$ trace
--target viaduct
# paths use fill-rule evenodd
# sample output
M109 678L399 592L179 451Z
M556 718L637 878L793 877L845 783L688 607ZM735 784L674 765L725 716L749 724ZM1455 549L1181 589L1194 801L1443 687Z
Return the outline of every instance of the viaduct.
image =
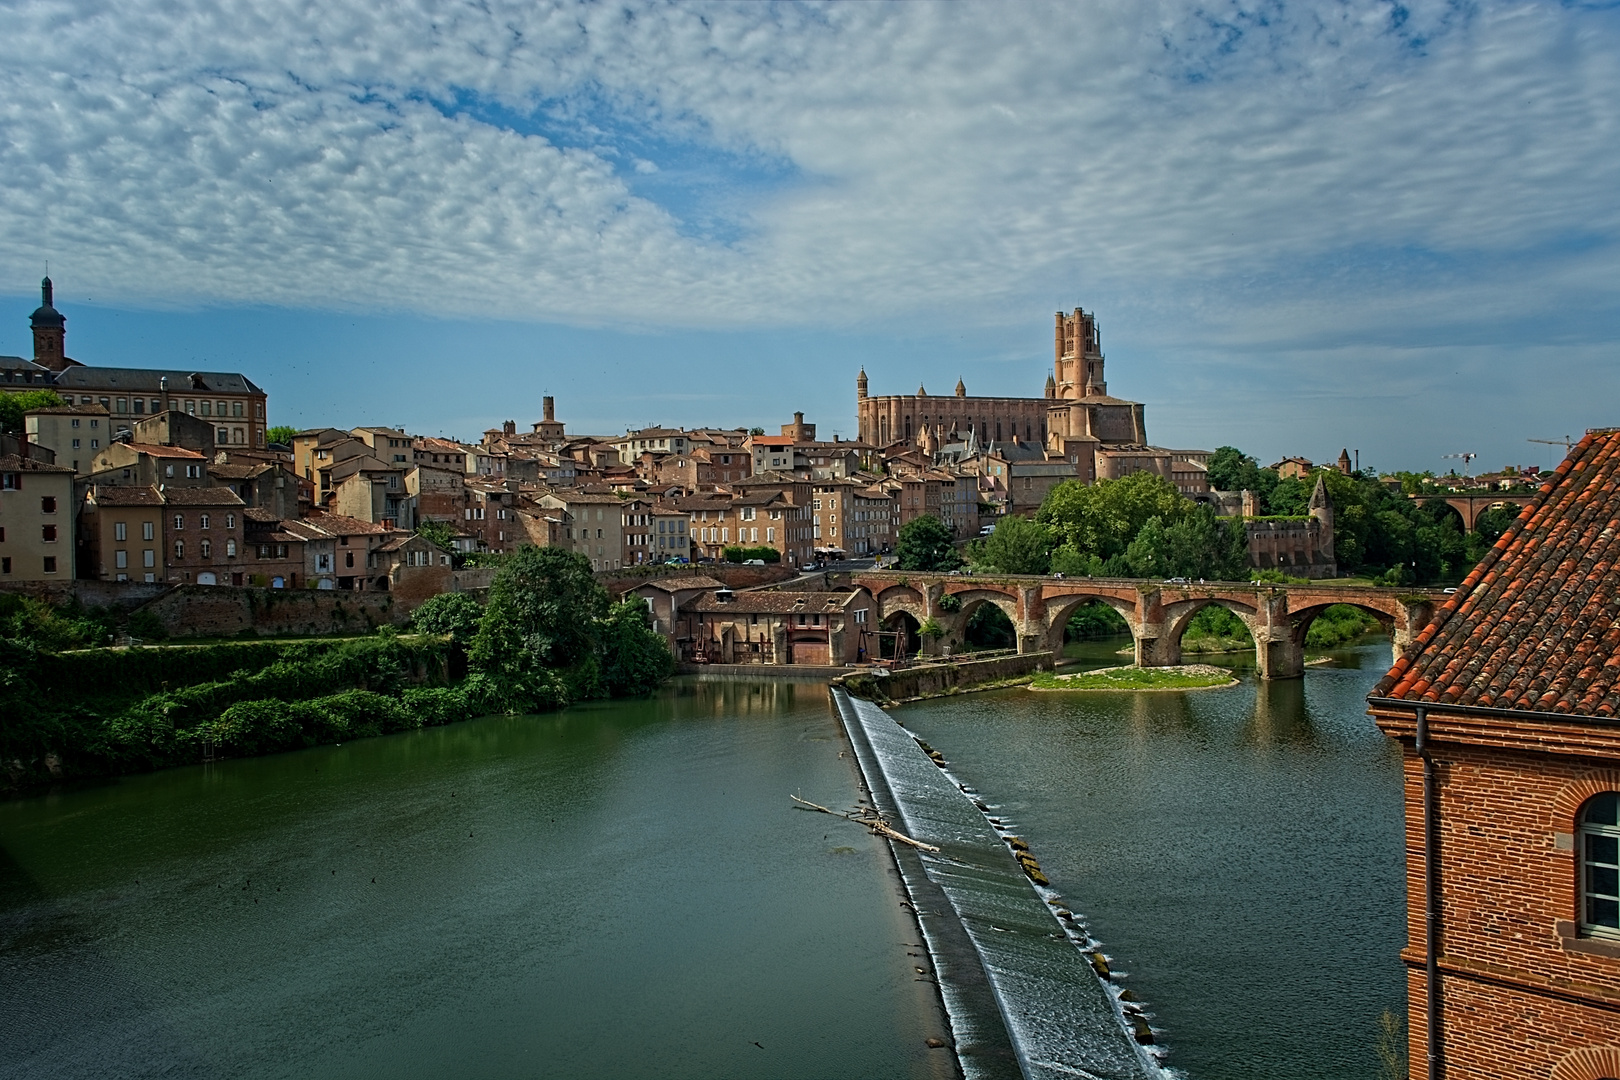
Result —
M1067 579L1041 576L936 574L900 571L857 571L846 574L828 574L829 584L847 584L867 590L877 600L879 621L888 628L899 628L908 619L920 626L931 618L945 629L947 639L963 640L967 622L979 605L990 602L1003 610L1016 630L1018 652L1061 651L1066 623L1079 606L1096 601L1107 603L1124 617L1134 638L1136 663L1147 668L1181 664L1181 635L1199 609L1214 603L1228 609L1244 622L1254 639L1259 673L1266 679L1294 678L1303 675L1305 635L1314 619L1331 604L1347 604L1368 611L1390 631L1397 659L1429 621L1446 594L1435 590L1256 583L1220 583L1176 584L1130 579Z

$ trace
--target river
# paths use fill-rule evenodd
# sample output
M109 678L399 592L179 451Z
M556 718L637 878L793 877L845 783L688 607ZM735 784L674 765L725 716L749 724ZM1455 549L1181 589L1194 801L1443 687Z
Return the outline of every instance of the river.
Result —
M919 980L915 928L899 905L888 852L856 825L791 809L790 794L841 807L856 801L856 778L821 683L682 680L650 701L599 703L541 717L495 718L287 754L178 769L0 805L0 1075L22 1077L506 1077L949 1076L949 1054L923 1042L942 1033L932 985Z
M1328 653L1333 664L1308 668L1304 679L1264 683L1252 678L1252 656L1203 657L1238 669L1244 680L1232 689L1146 693L1040 693L1012 689L923 702L895 709L891 715L946 756L952 776L980 791L1007 826L1028 840L1053 886L1082 914L1132 991L1146 1002L1169 1050L1166 1064L1196 1080L1276 1077L1363 1080L1377 1073L1378 1018L1387 1009L1404 1018L1404 866L1400 752L1365 715L1365 695L1389 665L1389 640L1378 637ZM1089 666L1118 663L1117 642L1070 645L1069 654Z
M856 802L857 781L820 683L681 679L649 701L593 704L542 717L496 718L282 755L184 768L0 804L0 1076L149 1076L934 1076L949 1070L949 1054L924 1045L941 1031L935 996L885 850L855 825L789 809L790 793L840 808ZM1303 680L1187 693L1070 695L998 690L894 709L1030 842L1046 872L1150 1009L1173 1066L1194 1080L1280 1076L1360 1079L1372 1075L1378 1013L1402 1008L1400 757L1365 717L1362 696L1388 664L1387 641L1340 650ZM1094 664L1114 660L1109 643L1070 647Z

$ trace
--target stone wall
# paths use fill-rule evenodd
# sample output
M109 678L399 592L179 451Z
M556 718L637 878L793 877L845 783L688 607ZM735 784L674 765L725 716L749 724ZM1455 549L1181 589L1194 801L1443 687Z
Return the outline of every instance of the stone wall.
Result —
M955 663L922 664L889 672L886 677L877 676L874 671L863 671L842 676L832 681L853 695L875 700L879 696L894 701L939 696L985 684L1027 676L1038 670L1053 668L1055 653L1042 651Z
M384 624L402 627L408 623L411 605L399 602L390 592L365 593L327 590L295 590L218 586L180 585L138 609L155 617L173 638L234 637L248 630L260 636L279 635L314 636L368 632Z
M75 600L87 607L108 607L123 611L133 610L176 587L168 583L124 582L96 579L45 582L41 581L0 583L0 592L29 596L57 606L65 605Z

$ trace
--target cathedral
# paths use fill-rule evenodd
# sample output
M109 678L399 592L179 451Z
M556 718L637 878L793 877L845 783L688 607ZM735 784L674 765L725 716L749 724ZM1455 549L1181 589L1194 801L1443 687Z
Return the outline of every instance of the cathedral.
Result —
M988 448L1007 445L1025 454L1038 453L1046 460L1069 462L1075 475L1087 482L1142 471L1159 472L1185 491L1208 490L1201 477L1208 451L1173 451L1148 445L1143 404L1109 396L1096 316L1077 307L1072 313L1055 312L1054 366L1040 398L971 397L960 379L952 396L931 397L922 386L915 395L870 396L864 368L856 379L859 440L880 448L903 444L932 452L951 444Z

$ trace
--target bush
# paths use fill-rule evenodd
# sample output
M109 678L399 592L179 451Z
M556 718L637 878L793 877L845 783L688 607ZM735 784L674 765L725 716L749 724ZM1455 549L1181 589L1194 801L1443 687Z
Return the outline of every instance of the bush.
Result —
M442 593L429 598L412 615L412 625L418 632L439 635L449 635L455 640L462 643L470 642L477 633L485 608L469 593Z
M780 552L773 547L765 546L744 547L738 546L729 546L723 549L722 555L725 560L734 563L741 563L751 560L759 560L769 564L779 562L781 557Z
M1319 649L1330 648L1353 640L1365 634L1383 629L1380 621L1370 613L1351 605L1337 604L1324 609L1311 624L1306 635L1306 647Z
M675 672L675 663L668 647L662 638L651 629L646 605L638 601L628 601L613 606L603 627L602 683L611 696L645 696Z

